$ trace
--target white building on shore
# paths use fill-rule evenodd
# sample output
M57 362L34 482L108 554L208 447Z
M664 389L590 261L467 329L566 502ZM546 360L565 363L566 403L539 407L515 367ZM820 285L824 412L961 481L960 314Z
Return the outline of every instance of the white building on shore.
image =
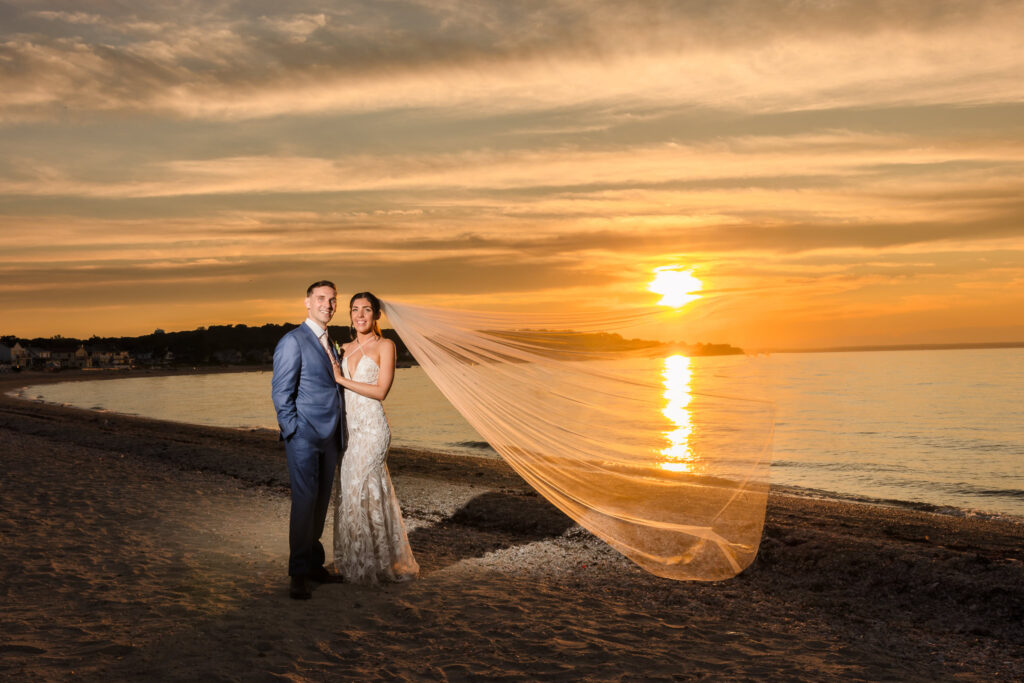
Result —
M29 348L22 346L20 342L16 342L12 347L5 344L0 344L0 363L9 367L18 368L30 367L33 355Z

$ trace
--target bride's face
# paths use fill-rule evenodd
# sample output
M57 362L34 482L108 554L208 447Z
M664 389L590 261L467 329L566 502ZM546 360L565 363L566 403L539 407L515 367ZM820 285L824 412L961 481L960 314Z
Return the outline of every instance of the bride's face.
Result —
M364 298L354 300L350 312L350 318L353 326L357 332L364 333L369 333L372 329L375 318L372 306L369 300Z

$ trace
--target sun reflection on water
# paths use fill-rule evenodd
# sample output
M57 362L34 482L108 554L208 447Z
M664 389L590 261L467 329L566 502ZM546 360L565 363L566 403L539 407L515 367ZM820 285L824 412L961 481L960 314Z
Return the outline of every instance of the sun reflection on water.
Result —
M689 406L692 399L690 388L692 376L691 359L680 354L665 358L662 374L665 388L663 395L666 400L666 404L662 412L676 428L663 433L670 445L659 452L666 458L660 465L662 469L678 472L694 472L698 459L690 444L693 427Z

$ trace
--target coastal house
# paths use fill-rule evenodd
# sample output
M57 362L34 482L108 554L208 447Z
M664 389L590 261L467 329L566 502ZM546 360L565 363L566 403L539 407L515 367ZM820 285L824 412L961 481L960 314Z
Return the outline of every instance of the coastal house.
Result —
M131 364L147 367L160 367L172 365L174 361L174 354L169 351L164 352L156 351L141 351L131 357Z
M79 345L78 349L70 350L53 351L51 354L51 362L54 367L62 369L68 369L72 368L79 369L87 367L91 367L89 355L82 345Z
M245 352L245 361L251 363L270 364L273 360L273 353L271 350L264 348L259 348L255 349L251 349Z
M36 367L43 367L52 362L50 350L24 346L18 341L12 347L5 344L0 344L0 364L12 368L22 369Z
M236 349L218 350L212 354L212 359L219 363L230 365L239 364L243 362L244 358L240 351Z
M88 353L82 344L76 350L69 350L53 351L51 354L51 361L54 366L58 368L65 369L74 368L78 369L91 367L91 361Z
M74 351L51 351L51 362L55 367L62 368L72 367L72 362L74 358Z
M115 349L105 345L91 345L87 348L83 345L78 353L80 357L84 354L87 364L81 367L100 368L120 368L129 367L133 364L131 354L127 351Z
M22 346L20 342L16 342L10 352L11 358L10 362L13 367L22 368L26 368L31 366L32 356L32 352L26 347Z

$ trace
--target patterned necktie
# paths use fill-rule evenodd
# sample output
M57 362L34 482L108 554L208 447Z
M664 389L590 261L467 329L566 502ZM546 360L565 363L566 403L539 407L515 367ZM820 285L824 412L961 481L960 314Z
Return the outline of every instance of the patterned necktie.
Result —
M330 358L332 357L330 350L330 346L328 337L328 333L325 331L319 338L321 345L325 350Z

